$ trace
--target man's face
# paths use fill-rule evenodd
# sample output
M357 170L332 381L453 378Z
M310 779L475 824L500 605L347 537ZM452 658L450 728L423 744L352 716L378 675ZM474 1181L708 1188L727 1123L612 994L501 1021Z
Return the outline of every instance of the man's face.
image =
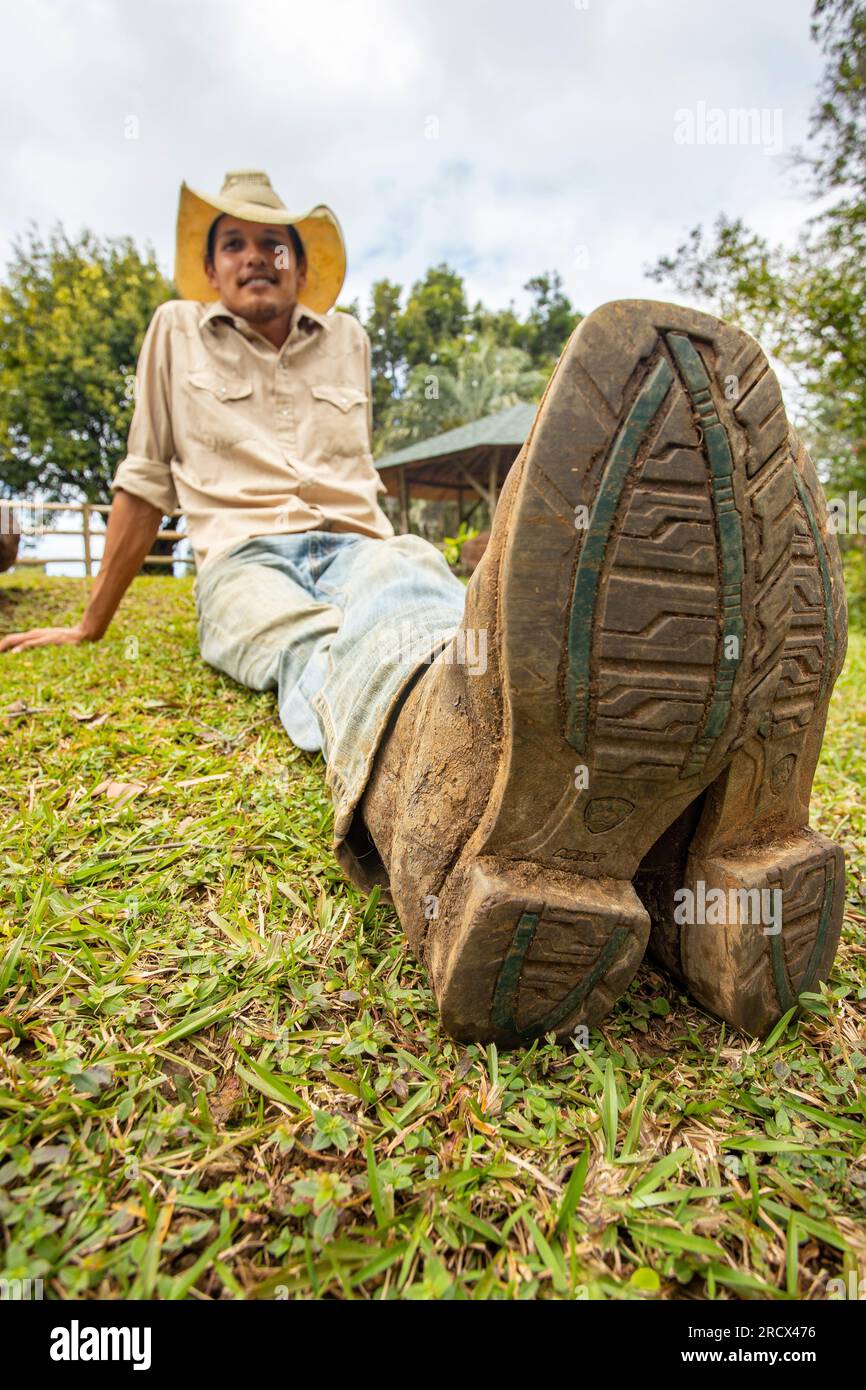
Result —
M213 261L206 259L205 266L209 282L229 310L252 323L264 323L288 313L296 302L305 280L304 272L299 270L287 228L245 221L224 214L220 219L215 232Z

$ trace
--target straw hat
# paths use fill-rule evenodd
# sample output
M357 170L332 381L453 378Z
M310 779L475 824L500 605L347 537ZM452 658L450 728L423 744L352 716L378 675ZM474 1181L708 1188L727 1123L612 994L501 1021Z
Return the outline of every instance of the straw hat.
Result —
M303 214L292 214L282 203L264 172L244 170L228 173L218 196L195 191L182 183L177 224L175 282L182 298L207 302L218 300L218 294L208 282L204 266L208 229L215 218L222 212L247 221L283 226L294 225L303 243L307 259L306 282L298 297L300 302L317 312L324 313L335 303L345 278L346 252L340 225L332 209L320 204Z

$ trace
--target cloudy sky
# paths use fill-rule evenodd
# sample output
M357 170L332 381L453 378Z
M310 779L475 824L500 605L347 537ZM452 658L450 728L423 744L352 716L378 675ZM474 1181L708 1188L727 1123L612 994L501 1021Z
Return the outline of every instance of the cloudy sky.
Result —
M661 293L642 274L646 264L677 245L688 228L725 210L775 238L790 240L806 215L784 157L805 135L821 58L809 35L810 0L467 0L151 0L141 5L122 0L2 0L0 256L31 218L44 229L57 218L71 231L84 227L153 244L165 270L173 266L173 223L181 178L203 190L217 189L227 168L264 167L290 209L330 203L348 238L349 273L340 302L367 301L370 284L385 275L407 286L430 265L445 260L464 274L470 295L494 307L525 304L524 281L544 269L559 269L574 303L585 311L608 298ZM724 113L742 108L764 113L746 143Z

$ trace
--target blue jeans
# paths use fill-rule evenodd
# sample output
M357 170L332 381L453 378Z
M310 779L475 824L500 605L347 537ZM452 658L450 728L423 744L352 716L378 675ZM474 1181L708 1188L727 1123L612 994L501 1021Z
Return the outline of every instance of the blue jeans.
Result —
M303 750L324 752L327 780L335 804L334 851L346 871L357 870L357 863L344 842L393 707L416 673L447 644L463 617L465 589L435 546L412 534L376 540L353 533L312 532L253 538L206 564L194 585L201 653L206 662L253 690L276 690L280 718L291 740Z

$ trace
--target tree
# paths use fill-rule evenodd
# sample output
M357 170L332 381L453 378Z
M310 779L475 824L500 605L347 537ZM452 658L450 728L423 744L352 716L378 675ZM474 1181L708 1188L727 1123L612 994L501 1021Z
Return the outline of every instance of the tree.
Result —
M534 401L540 399L548 374L535 368L528 354L519 348L499 345L489 333L466 345L456 359L443 365L417 365L410 373L405 390L390 403L377 439L377 449L382 452L398 449L408 444L505 409L521 401Z
M582 316L574 310L570 300L562 291L562 277L555 271L532 277L523 288L531 293L533 302L526 322L520 326L514 339L515 345L524 349L537 367L550 372L569 337Z
M526 320L521 321L515 312L512 301L507 310L491 311L478 302L470 317L470 329L478 335L490 334L501 344L519 348L527 353L533 365L550 375L565 344L582 317L562 290L562 278L558 271L547 271L526 281L523 287L531 296L531 306Z
M365 325L371 340L371 368L374 422L378 423L383 416L392 398L399 393L406 364L404 343L400 327L400 309L401 287L387 279L374 282L371 294L371 311Z
M446 264L439 264L413 285L405 307L401 308L402 287L386 279L373 283L370 310L365 325L372 341L372 383L377 454L502 409L520 400L537 401L563 347L580 318L563 291L559 273L546 272L526 282L532 301L527 318L521 321L512 304L504 310L489 310L479 301L469 310L462 278Z
M716 311L743 324L789 369L796 385L795 403L801 427L808 436L826 482L836 488L866 489L866 306L862 267L866 260L866 221L861 214L836 218L831 225L806 232L793 252L770 244L739 221L720 217L709 236L698 226L671 257L662 258L650 272L654 279L670 279L682 293L709 300Z
M57 226L45 242L34 227L15 244L5 283L0 286L0 477L5 495L31 495L38 490L47 501L82 497L95 502L110 500L109 483L124 452L132 412L135 367L142 338L155 308L173 295L172 287L159 270L152 251L141 256L130 238L100 239L87 231L73 241Z
M866 197L866 10L860 0L815 0L811 35L820 45L827 58L827 64L819 88L819 94L810 129L813 151L799 157L812 171L817 191L827 193L852 187L859 198Z
M404 358L408 368L453 359L459 351L466 331L469 314L462 277L444 263L429 269L423 279L414 284L396 326L401 341Z

